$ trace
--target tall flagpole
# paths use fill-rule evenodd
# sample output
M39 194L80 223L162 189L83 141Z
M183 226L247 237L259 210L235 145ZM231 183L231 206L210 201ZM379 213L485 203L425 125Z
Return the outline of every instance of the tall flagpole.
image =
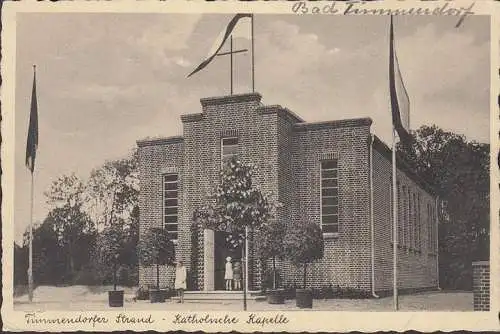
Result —
M252 92L255 92L255 71L254 52L254 14L252 14L251 19L251 48L252 68Z
M233 95L233 37L231 34L230 39L230 95Z
M31 174L30 209L30 214L29 237L29 258L28 279L28 293L29 301L32 302L33 298L33 213L34 191L34 158L32 161L33 165L31 169ZM33 65L34 78L36 74L36 65ZM30 117L31 119L31 112Z
M247 309L247 302L248 282L249 282L248 275L248 263L249 255L248 234L248 226L245 226L245 246L244 244L245 250L244 248L245 256L244 261L245 266L244 271L245 269L244 289L244 311L248 310Z
M31 185L30 214L29 237L29 257L28 280L28 287L29 301L32 302L33 298L33 212L34 190L34 171L31 174Z
M398 306L398 295L397 272L397 259L398 241L397 214L398 202L397 195L396 162L396 131L393 126L392 137L392 172L393 208L393 296L394 310L397 311L399 307Z

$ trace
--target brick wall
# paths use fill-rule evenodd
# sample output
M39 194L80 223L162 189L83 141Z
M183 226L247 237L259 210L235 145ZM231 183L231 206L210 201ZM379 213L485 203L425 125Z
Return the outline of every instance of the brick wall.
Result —
M255 180L265 194L270 194L276 198L278 191L278 172L276 167L278 163L277 134L277 113L265 112L261 107L259 94L246 94L225 97L201 99L202 113L182 116L184 128L185 171L184 180L184 205L182 209L183 224L187 225L191 223L192 212L206 201L207 196L213 191L218 182L221 163L221 138L225 136L237 136L241 158L244 162L256 164L257 174ZM251 272L249 283L251 290L259 285L260 278L258 270L259 264L253 260L248 264ZM200 258L197 271L199 288L203 290L203 259ZM198 249L203 251L203 236L199 233L198 244ZM251 254L255 254L255 249L250 245Z
M477 262L473 262L473 289L474 307L474 311L490 311L490 267L488 261L479 261Z
M221 157L221 137L234 136L239 138L239 153L244 162L254 163L257 168L256 183L263 192L284 204L276 216L287 224L309 220L320 224L320 160L336 156L339 166L339 234L325 236L325 257L308 268L308 281L318 288L329 284L371 290L371 238L370 234L369 141L371 120L366 118L316 123L307 123L282 106L262 106L260 94L245 94L231 96L201 99L202 113L182 115L183 137L139 141L139 166L141 186L140 203L140 219L141 233L149 226L161 226L161 173L169 168L179 170L179 238L177 256L186 263L191 277L195 279L190 288L204 290L203 231L192 230L192 213L198 207L204 204L218 183ZM391 165L384 155L374 151L375 220L376 260L376 286L378 290L392 288L392 253L390 239L390 185ZM437 259L433 254L413 252L408 249L400 249L400 278L402 287L437 286ZM260 289L261 265L255 260L255 249L250 245L251 255L249 288ZM302 284L302 270L286 262L278 262L285 273L288 284ZM155 275L154 268L140 268L140 284L151 282ZM401 182L419 191L424 200L432 199L426 192L416 186L411 179L400 173ZM162 284L171 284L172 269L169 273L162 267Z
M325 236L325 251L323 259L315 262L309 267L307 280L315 287L320 287L328 284L370 289L370 268L369 207L368 150L367 141L371 119L360 119L318 123L295 124L292 140L292 169L293 179L291 216L293 221L299 222L308 220L320 224L320 160L334 156L338 158L339 170L339 235ZM302 269L287 265L289 283L302 285Z
M420 207L419 214L415 218L416 224L420 231L420 247L414 243L405 243L400 239L398 250L398 286L403 289L424 288L438 287L438 282L436 245L430 243L428 236L429 220L434 219L431 226L437 231L437 222L434 217L429 217L426 209L428 204L435 206L435 198L431 195L406 174L399 169L396 176L400 186L404 186L412 194L420 195ZM375 258L375 291L393 290L393 252L392 235L393 231L392 216L392 163L389 156L380 152L380 150L373 149L374 216ZM398 214L398 227L400 234L403 228L409 229L408 224L404 225L404 220ZM400 195L398 208L404 213L402 202ZM419 233L414 229L415 233Z
M139 233L140 237L145 234L149 227L160 227L163 225L162 204L163 182L162 175L165 173L178 172L179 176L179 204L182 208L182 189L183 177L182 173L183 147L183 141L182 137L171 137L149 140L142 140L137 142L138 146L139 162L140 187L139 204L140 211L139 224ZM187 259L190 253L190 246L186 241L190 236L189 232L185 229L179 226L179 242L176 248L176 255L179 260L183 260L189 266ZM156 267L139 267L139 284L142 285L156 284ZM160 266L160 287L173 286L173 278L174 268L165 266Z

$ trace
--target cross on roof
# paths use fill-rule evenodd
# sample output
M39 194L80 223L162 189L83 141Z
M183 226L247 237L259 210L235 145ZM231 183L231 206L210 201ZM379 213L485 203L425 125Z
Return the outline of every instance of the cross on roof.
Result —
M224 56L229 55L230 57L230 94L233 95L233 54L246 52L249 49L233 50L233 39L231 35L230 40L230 50L226 52L221 52L216 54L216 56Z

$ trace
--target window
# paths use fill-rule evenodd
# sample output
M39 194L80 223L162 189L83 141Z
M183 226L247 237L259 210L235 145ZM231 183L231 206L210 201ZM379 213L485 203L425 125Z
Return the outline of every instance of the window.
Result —
M339 188L338 185L338 163L336 159L329 160L325 160L321 161L321 227L324 233L339 233L339 222L338 224L339 216L338 193Z
M232 157L237 155L238 153L238 138L236 137L228 137L226 138L222 138L221 141L221 164L224 165L224 163Z
M416 218L417 222L416 224L417 228L417 242L416 246L417 250L421 251L421 227L422 229L421 222L421 210L420 197L420 193L418 193L417 196L417 214Z
M173 173L163 175L163 226L172 236L174 240L178 238L178 174Z
M416 193L412 193L412 235L413 233L412 240L412 245L414 250L418 249L418 237L417 210L417 197Z
M390 222L391 222L390 226L393 227L394 218L394 214L393 210L394 206L393 199L393 187L392 176L389 188L389 193L390 199L389 203L390 215ZM394 237L393 228L390 228L390 238L391 244L394 243ZM397 189L399 189L399 182L397 182Z
M411 191L410 193L410 188L408 188L408 195L409 203L408 201L409 219L409 242L408 247L413 250L414 244L414 222L413 217L414 219L414 214L413 197Z
M408 234L407 228L408 216L408 202L406 186L402 185L402 213L403 217L401 225L402 229L402 235L401 244L402 248L407 246Z
M437 241L437 223L436 208L435 206L431 204L431 215L430 220L431 240L431 244L430 248L434 255L437 251L436 243Z
M434 214L432 205L430 203L428 204L427 205L427 211L428 219L427 217L428 225L428 249L430 253L434 252L435 245L434 234Z
M397 238L398 246L400 247L402 246L404 242L403 235L403 226L404 222L403 209L403 198L401 197L402 193L402 186L401 186L398 181L397 192L397 198L398 216L397 227L398 225Z
M409 250L411 247L411 220L411 214L412 216L411 207L411 198L410 187L407 187L406 199L407 209L406 228L406 246Z

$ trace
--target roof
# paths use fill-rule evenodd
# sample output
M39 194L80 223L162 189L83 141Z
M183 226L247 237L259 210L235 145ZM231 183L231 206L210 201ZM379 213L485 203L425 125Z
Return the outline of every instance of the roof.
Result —
M432 185L431 185L416 173L414 169L410 167L407 158L397 151L397 168L423 189L432 195L436 196L438 194ZM376 136L374 136L373 148L377 150L380 153L388 160L392 163L392 150L381 140Z
M296 123L300 123L304 122L304 120L296 114L287 108L280 105L262 105L257 108L257 111L263 114L267 114L276 113L281 116L283 116L289 118L292 122Z
M139 147L152 146L156 145L169 144L175 144L182 143L184 139L182 136L173 136L171 137L147 138L135 141Z
M352 119L347 119L328 121L317 122L305 123L307 122L302 123L294 124L294 131L300 131L317 130L329 128L351 127L362 126L369 126L373 123L371 118L354 118Z

